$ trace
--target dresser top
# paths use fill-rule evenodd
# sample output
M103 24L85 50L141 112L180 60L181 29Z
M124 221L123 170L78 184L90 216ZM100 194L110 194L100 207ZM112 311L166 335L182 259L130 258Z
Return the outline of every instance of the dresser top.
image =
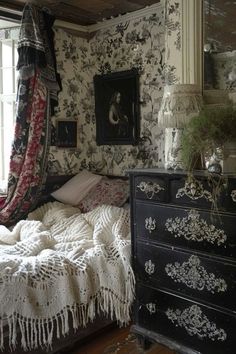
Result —
M183 170L169 170L162 168L136 168L132 169L126 170L126 173L129 174L160 174L167 175L172 176L170 175L177 176L183 176L187 174L187 172ZM193 173L194 176L199 176L208 177L209 175L218 177L220 176L228 178L227 177L235 178L236 176L236 174L234 173L230 174L230 173L218 175L219 174L210 173L206 170L194 170Z

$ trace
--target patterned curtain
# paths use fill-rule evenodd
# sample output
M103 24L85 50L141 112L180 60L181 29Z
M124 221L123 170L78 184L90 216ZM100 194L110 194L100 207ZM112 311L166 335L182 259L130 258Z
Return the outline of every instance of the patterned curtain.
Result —
M51 122L50 117L54 112L54 108L57 104L57 94L61 88L59 76L56 71L56 61L54 49L53 38L54 33L52 29L54 18L45 11L31 4L26 4L23 13L19 38L18 47L19 58L17 68L19 71L19 76L17 96L17 108L15 132L11 155L10 170L8 181L8 193L6 199L1 202L0 219L0 223L10 225L22 218L24 218L37 202L39 196L46 177L46 172L48 152L50 141L50 130Z

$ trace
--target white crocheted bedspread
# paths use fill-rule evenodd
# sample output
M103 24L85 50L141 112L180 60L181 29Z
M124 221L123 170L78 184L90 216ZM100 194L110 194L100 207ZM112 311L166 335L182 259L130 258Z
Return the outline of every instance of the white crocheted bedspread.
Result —
M10 231L2 226L0 230L0 349L4 350L3 325L6 321L9 328L9 342L13 349L16 345L16 326L20 328L21 336L21 346L26 350L52 345L52 336L56 332L58 337L69 331L68 317L70 312L72 316L74 329L85 325L94 318L97 313L102 312L121 323L127 323L130 319L130 308L134 295L134 277L130 262L130 238L129 215L128 211L124 209L105 205L97 208L89 213L81 214L79 209L56 202L46 204L30 214L28 220L22 220Z

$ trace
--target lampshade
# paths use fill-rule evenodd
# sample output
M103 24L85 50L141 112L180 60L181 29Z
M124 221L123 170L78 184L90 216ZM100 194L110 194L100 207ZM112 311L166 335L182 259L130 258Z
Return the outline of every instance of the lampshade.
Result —
M164 93L160 109L158 116L158 126L166 128L182 128L192 117L197 115L201 109L202 105L202 96L201 89L199 85L191 84L176 84L174 85L167 85L164 89Z

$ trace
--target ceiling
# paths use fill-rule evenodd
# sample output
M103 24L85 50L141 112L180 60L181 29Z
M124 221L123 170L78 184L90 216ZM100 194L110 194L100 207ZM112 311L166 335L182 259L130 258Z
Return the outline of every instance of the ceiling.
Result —
M139 10L147 6L160 2L160 0L40 0L36 1L30 1L38 6L44 6L51 10L52 14L57 18L55 19L66 21L85 26L94 24L104 19L115 17L119 15L134 11ZM9 8L9 9L21 11L24 5L27 1L23 0L6 0L2 1L0 0L0 6Z

